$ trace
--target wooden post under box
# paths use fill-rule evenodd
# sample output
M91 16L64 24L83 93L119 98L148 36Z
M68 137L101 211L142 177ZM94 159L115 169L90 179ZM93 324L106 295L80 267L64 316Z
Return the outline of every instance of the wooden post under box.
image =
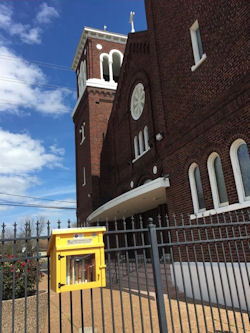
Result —
M105 287L106 285L104 248L103 235L106 230L105 227L88 227L84 228L54 229L52 232L47 252L50 257L50 265L51 287L52 290L58 293L66 291L70 291L100 287Z

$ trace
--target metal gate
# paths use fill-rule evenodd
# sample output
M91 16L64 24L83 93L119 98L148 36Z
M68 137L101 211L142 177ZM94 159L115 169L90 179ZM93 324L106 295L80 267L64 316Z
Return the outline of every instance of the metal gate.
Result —
M1 250L0 291L0 332L51 332L116 333L162 332L250 332L249 320L250 316L250 223L249 212L245 211L211 216L198 219L179 217L161 217L145 220L139 216L116 221L108 221L104 223L107 230L105 235L106 287L75 292L56 294L49 289L50 278L49 259L40 249L41 242L46 242L50 236L50 224L48 221L46 235L39 234L39 222L33 234L27 222L25 231L19 234L15 224L12 231L7 233L6 225L2 225ZM17 293L22 286L23 295ZM33 296L29 296L31 289L35 291ZM59 229L62 224L58 222Z

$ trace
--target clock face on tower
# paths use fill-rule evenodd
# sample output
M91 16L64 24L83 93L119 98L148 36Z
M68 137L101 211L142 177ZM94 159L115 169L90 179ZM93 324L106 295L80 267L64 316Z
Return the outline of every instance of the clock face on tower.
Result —
M142 114L145 102L145 92L144 87L142 83L138 83L134 88L131 99L130 109L131 111L131 115L134 120L138 120Z

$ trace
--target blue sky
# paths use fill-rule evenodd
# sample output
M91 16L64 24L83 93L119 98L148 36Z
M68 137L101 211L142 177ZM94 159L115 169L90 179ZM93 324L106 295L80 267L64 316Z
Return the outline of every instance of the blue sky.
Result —
M0 223L5 222L11 224L16 221L20 224L28 217L33 218L42 216L53 221L60 219L65 222L68 218L75 221L75 210L54 210L43 208L33 208L3 206L5 202L70 207L75 206L75 170L74 131L71 113L76 102L76 87L75 74L71 70L71 65L82 30L84 26L102 29L105 24L108 31L126 34L130 32L129 15L131 10L135 11L135 27L137 31L146 29L145 9L143 0L52 0L48 1L34 0L0 0ZM14 196L4 194L12 194L56 200L62 200L67 202L51 201Z

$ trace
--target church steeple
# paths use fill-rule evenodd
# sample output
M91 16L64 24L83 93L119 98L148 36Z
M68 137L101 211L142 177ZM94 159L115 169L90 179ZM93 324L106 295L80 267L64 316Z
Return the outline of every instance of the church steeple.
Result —
M103 138L105 135L120 72L127 36L102 30L85 27L82 33L72 65L77 77L77 83L78 99L72 114L75 127L76 170L77 188L77 207L78 225L83 225L86 218L98 205L100 201L99 194L100 157L102 149Z

